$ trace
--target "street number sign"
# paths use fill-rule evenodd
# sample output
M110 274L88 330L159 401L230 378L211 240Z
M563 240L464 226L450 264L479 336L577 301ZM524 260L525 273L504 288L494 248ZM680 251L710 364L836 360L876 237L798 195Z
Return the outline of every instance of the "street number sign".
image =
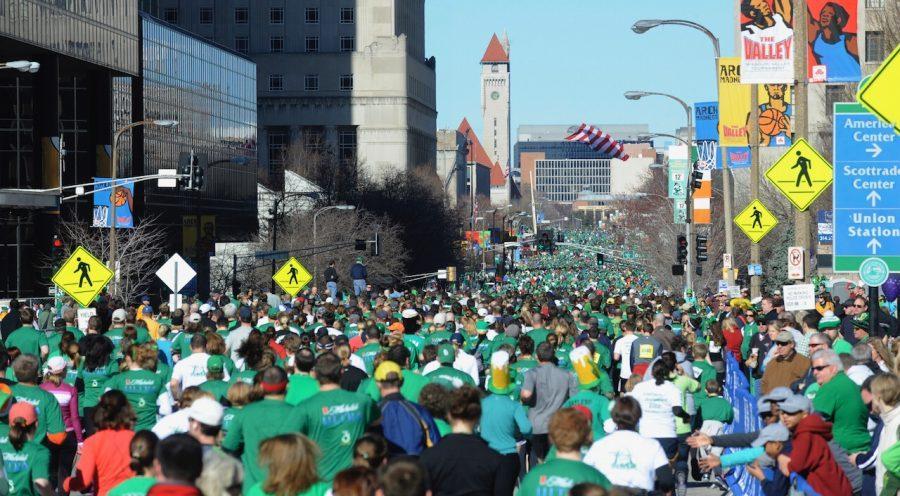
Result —
M312 280L312 276L302 264L292 256L273 276L273 280L287 293L294 297Z
M113 277L113 272L106 267L103 263L82 246L78 246L52 277L52 282L82 306L88 306Z
M789 148L787 152L772 165L766 173L766 178L790 200L793 205L801 211L805 211L813 202L833 181L832 168L831 164L823 157L804 139L799 139Z
M778 224L778 220L765 206L760 200L755 199L740 213L734 218L734 222L747 236L752 242L757 243L764 237Z
M900 134L900 93L898 89L900 85L900 45L898 45L886 59L877 71L869 78L868 83L862 85L857 97L858 101L884 122L892 125L896 133Z
M892 272L900 272L900 139L889 124L884 123L860 105L836 103L834 110L834 148L835 171L833 194L833 271L856 273L865 259L876 256L885 261Z

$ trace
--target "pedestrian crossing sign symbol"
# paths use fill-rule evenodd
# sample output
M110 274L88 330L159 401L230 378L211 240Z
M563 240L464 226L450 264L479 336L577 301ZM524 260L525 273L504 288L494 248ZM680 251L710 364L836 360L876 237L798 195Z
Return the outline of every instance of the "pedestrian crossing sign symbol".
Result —
M788 151L769 168L765 175L768 180L788 198L795 207L801 211L805 211L813 202L833 181L833 169L830 163L823 157L804 139L799 139L790 147Z
M757 243L764 237L778 224L778 220L765 206L759 199L755 199L739 214L735 217L734 222L748 237L752 242Z
M312 280L312 276L302 264L292 256L273 276L273 280L287 293L294 297Z
M113 272L106 267L103 263L82 246L78 246L52 277L52 282L82 306L87 307L108 283L113 278Z

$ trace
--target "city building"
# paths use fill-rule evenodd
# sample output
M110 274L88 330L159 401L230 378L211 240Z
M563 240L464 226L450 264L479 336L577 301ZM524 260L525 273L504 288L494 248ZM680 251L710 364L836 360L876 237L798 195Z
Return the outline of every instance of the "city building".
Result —
M424 0L302 0L297 2L237 0L145 0L145 6L154 16L249 56L257 65L257 81L259 136L259 158L265 182L276 189L282 187L285 151L294 145L311 154L331 150L345 163L357 161L370 177L378 178L395 171L407 171L418 166L436 166L435 60L425 56Z
M52 270L49 261L51 242L60 214L76 219L91 219L92 201L90 196L65 201L59 209L57 194L46 194L35 191L90 182L97 173L98 164L109 164L108 152L112 136L112 82L114 76L138 76L140 72L138 3L118 0L96 0L89 2L50 2L39 0L3 0L0 4L0 298L46 296ZM27 61L39 64L20 70L2 64L13 61ZM60 142L66 153L60 155Z
M649 141L642 141L641 136L649 133L648 125L597 125L623 144L630 159L624 162L593 150L583 143L569 142L564 139L577 128L573 126L557 125L523 125L518 128L518 139L514 149L516 160L516 170L521 173L521 189L526 192L531 186L533 177L537 194L552 202L572 205L580 196L591 195L595 199L605 195L621 195L633 193L639 186L648 167L656 161L656 153Z
M492 158L491 183L491 203L496 206L504 206L509 204L511 191L509 173L511 169L510 156L510 90L510 45L506 35L502 42L494 33L481 60L481 101L485 147L488 157Z

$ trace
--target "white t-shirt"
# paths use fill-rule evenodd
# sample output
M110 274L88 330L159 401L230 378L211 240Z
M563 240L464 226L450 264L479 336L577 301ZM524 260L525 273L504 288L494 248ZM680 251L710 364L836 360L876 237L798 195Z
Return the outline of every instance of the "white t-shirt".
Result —
M637 384L630 395L639 401L642 412L639 429L642 436L658 439L669 438L676 438L675 416L671 408L678 406L683 406L681 391L669 380L658 386L653 379Z
M207 362L210 355L204 352L199 353L193 353L179 361L175 364L172 370L172 380L177 380L181 385L182 390L188 387L199 385L207 380ZM228 372L224 371L224 380L228 382L229 378Z
M631 347L632 343L638 338L635 334L626 335L619 338L615 343L613 352L621 357L621 366L620 377L627 380L631 375L631 366L630 361Z
M190 424L189 409L183 409L159 419L152 429L159 439L163 439L174 434L185 433L189 431Z
M583 461L605 475L613 485L634 488L638 488L649 491L653 490L655 479L655 469L668 464L668 460L663 449L658 441L642 436L634 431L616 431L593 443Z

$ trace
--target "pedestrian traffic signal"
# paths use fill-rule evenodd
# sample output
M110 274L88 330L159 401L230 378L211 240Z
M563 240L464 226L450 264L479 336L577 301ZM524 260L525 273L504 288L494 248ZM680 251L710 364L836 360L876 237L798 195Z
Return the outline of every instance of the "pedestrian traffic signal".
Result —
M603 265L605 261L605 257L604 254L600 253L597 253L596 256L598 266L602 266Z
M695 235L695 252L696 260L699 264L708 260L708 236L699 234Z
M677 260L680 265L686 264L688 255L688 246L687 237L683 235L679 235L677 238Z

